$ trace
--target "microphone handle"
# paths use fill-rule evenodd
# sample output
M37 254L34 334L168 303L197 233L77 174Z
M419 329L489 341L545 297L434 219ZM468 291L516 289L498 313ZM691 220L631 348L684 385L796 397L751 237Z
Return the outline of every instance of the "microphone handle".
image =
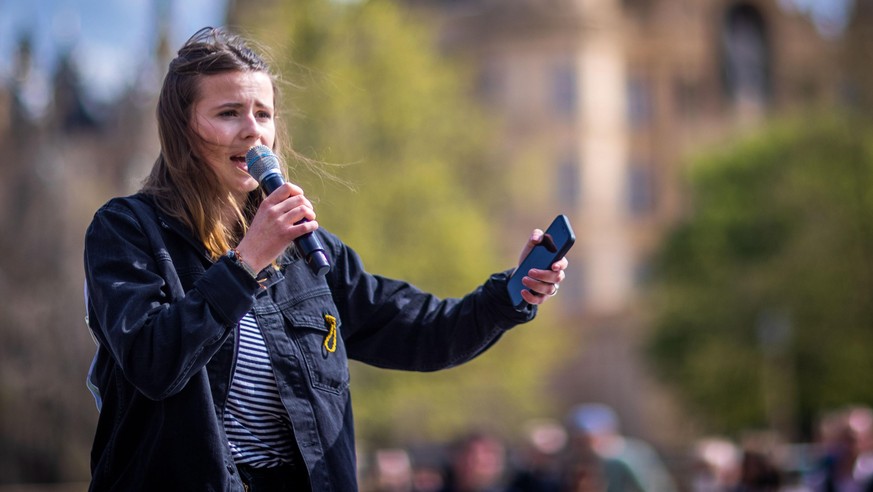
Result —
M318 238L311 231L293 240L295 245L312 271L317 276L324 276L330 269L330 264L325 253L325 249ZM285 182L279 171L262 177L260 184L268 196ZM303 219L294 224L299 224L308 221L308 219Z

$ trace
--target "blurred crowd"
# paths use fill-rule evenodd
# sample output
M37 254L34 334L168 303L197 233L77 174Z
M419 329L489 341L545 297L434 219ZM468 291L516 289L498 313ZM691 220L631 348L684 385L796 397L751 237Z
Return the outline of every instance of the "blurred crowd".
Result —
M471 432L452 443L405 449L379 449L361 458L361 491L369 492L873 492L873 411L867 407L851 407L833 411L820 418L813 443L783 443L771 433L754 433L737 441L724 438L702 438L679 456L672 453L665 458L646 441L622 434L617 413L606 405L593 403L576 406L564 423L547 420L531 422L525 430L523 442L512 445L499 435L485 432Z

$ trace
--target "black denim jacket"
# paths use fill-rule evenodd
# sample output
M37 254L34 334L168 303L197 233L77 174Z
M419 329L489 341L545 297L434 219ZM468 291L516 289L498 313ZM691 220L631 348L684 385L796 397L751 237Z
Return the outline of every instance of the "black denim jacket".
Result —
M141 194L111 200L96 213L84 240L89 324L99 344L89 379L103 401L91 454L92 490L141 490L242 491L222 424L225 401L236 358L237 322L251 310L263 332L283 402L290 415L295 438L314 491L357 491L353 422L349 389L348 358L387 368L429 372L459 364L480 354L512 326L532 319L536 310L515 311L505 291L506 273L494 275L482 286L462 299L441 300L408 284L367 273L355 252L322 228L317 231L333 267L326 277L314 277L292 248L259 283L227 257L213 263L202 244L182 224L159 213L149 197Z

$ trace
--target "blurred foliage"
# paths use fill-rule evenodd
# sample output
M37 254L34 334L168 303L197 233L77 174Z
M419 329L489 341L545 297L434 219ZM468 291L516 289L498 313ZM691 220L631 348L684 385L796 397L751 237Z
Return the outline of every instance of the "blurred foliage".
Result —
M863 375L873 371L869 348L873 343L873 304L869 299L873 288L873 127L867 121L831 116L779 123L720 152L698 158L691 167L690 182L694 213L671 232L660 254L651 302L655 313L655 331L648 348L666 380L674 383L694 409L707 416L713 431L730 432L773 424L775 411L790 415L788 432L804 435L821 410L849 403L873 404L873 388ZM774 395L781 395L782 408L772 409L766 402Z
M443 58L436 50L433 31L390 1L339 2L307 1L276 1L266 5L269 16L243 4L234 22L256 26L251 35L267 44L287 83L283 92L285 121L296 150L315 159L329 172L352 185L354 191L308 170L302 162L292 168L291 179L301 183L316 203L319 222L360 253L370 272L401 278L443 296L461 296L482 283L491 273L515 266L517 258L499 257L506 248L493 242L499 235L485 210L499 198L498 176L488 169L486 151L492 129L467 91L471 85L468 70ZM381 445L417 439L444 438L473 426L500 426L507 434L524 419L549 412L549 399L542 381L560 360L557 327L542 314L531 326L516 329L483 356L465 366L433 374L410 374L354 365L352 379L358 432L365 441ZM526 238L521 236L516 251L520 250Z

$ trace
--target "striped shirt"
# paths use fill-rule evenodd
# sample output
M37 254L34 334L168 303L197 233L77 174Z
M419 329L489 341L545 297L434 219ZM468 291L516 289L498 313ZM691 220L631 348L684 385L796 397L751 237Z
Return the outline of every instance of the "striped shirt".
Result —
M230 446L235 462L257 468L278 466L292 462L293 435L288 414L280 399L276 382L262 334L252 313L247 313L239 323L240 335L238 355L225 409L224 422Z

